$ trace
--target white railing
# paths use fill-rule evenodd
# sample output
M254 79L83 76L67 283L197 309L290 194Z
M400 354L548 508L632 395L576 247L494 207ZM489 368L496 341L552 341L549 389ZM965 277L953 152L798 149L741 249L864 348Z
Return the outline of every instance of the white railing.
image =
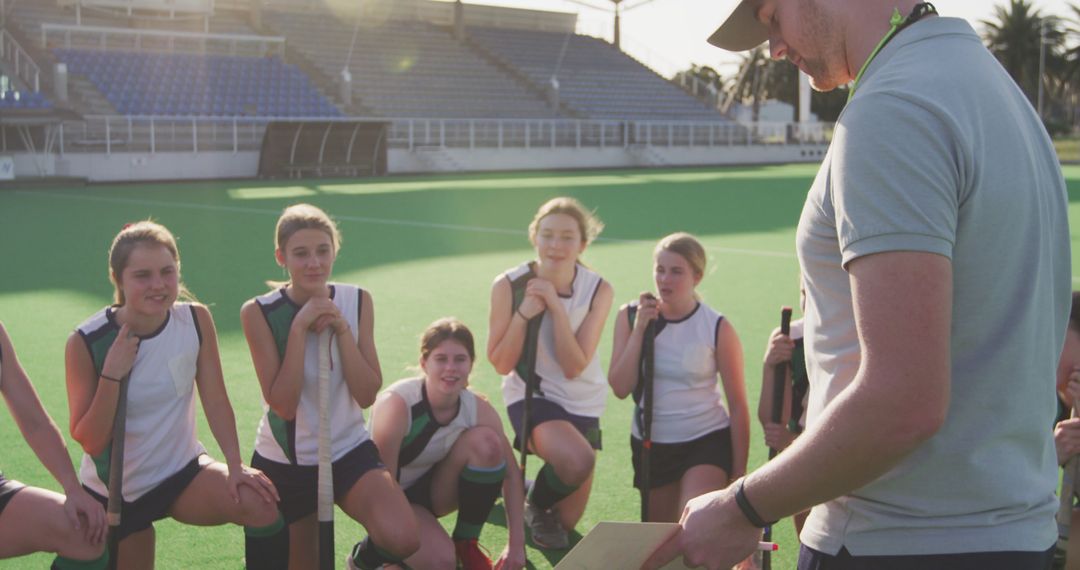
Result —
M36 92L40 92L40 80L41 72L39 66L31 59L29 55L6 29L0 29L0 59L13 64L15 76L30 86Z
M126 11L129 16L136 10L157 11L171 14L180 13L212 14L214 9L214 0L61 0L60 5L75 5L81 7L118 9Z
M391 124L388 140L390 148L416 149L433 147L470 149L483 148L537 148L609 148L641 146L683 148L788 144L825 144L831 137L831 125L820 124L813 127L784 123L763 123L748 125L729 122L561 120L465 119L394 119Z
M96 40L95 45L101 49L109 49L109 37L114 38L114 46L117 38L133 39L134 49L141 49L145 38L164 40L168 51L174 51L178 40L182 43L192 43L205 47L211 44L223 44L229 47L229 54L235 54L239 45L253 45L257 47L256 53L271 53L272 49L284 57L286 41L284 37L235 34L221 34L164 30L120 28L43 23L41 27L41 43L44 48L55 47L49 45L50 37L61 36L63 48L72 48L72 37L82 37ZM120 46L126 48L132 47L125 42Z
M59 152L147 152L251 151L260 149L266 124L272 121L353 121L389 122L388 148L412 151L433 149L600 149L655 147L664 148L708 148L826 144L831 137L832 124L761 123L749 125L727 122L692 122L490 119L394 119L349 117L339 118L313 117L305 118L243 117L227 118L160 116L86 116L84 121L63 123L59 136Z

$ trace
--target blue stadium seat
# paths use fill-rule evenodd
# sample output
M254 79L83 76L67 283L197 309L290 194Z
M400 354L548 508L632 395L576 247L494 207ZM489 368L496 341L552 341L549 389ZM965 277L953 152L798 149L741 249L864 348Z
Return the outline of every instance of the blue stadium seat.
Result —
M299 116L309 113L302 101L311 101L332 116L341 116L340 111L321 95L297 67L282 62L278 57L260 57L87 50L57 48L52 51L59 60L68 64L70 72L86 76L105 96L118 112L126 114L197 115L230 116L249 114L253 105L258 115ZM272 108L260 102L273 100L286 102L280 106Z

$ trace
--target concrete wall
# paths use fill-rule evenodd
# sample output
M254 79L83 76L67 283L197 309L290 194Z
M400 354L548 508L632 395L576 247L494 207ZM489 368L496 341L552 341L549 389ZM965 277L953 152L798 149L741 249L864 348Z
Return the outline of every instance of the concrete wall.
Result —
M682 148L666 148L656 147L589 149L563 148L506 149L445 149L437 151L419 151L391 150L388 157L391 173L418 173L436 171L554 170L569 169L647 167L820 162L824 155L824 146L779 146L749 146Z
M44 168L46 176L79 177L94 182L117 181L231 178L250 178L256 176L260 152L255 151L237 152L202 152L197 154L188 152L132 153L71 153L63 155L34 156L24 153L14 155L16 178L35 178L39 176L38 164Z

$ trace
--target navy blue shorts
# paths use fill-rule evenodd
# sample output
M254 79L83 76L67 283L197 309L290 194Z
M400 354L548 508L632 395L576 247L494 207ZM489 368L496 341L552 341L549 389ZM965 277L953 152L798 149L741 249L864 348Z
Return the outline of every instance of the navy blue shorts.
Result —
M265 458L256 452L251 462L251 466L262 471L274 484L281 499L278 506L286 522L290 524L316 512L317 500L318 465L294 465L275 462ZM332 463L333 481L335 501L341 501L362 476L373 469L385 469L375 445L371 440L366 440Z
M134 533L151 528L155 521L168 517L173 504L201 471L210 461L206 455L202 454L193 459L177 472L167 478L151 490L132 502L123 501L121 508L121 523L118 530L118 536L120 540ZM84 489L107 509L108 497L100 495L84 485Z
M531 400L530 419L530 424L532 428L548 421L566 420L577 429L589 443L594 450L602 450L602 439L599 418L571 414L558 404L542 398L535 397ZM512 427L515 433L513 445L516 450L521 450L521 436L520 431L524 406L524 399L511 405L506 409Z
M433 467L403 491L409 503L422 507L430 512L434 513L432 494L432 487L435 468Z
M803 545L800 550L798 570L1050 570L1053 554L1053 547L1046 551L1028 552L981 552L935 555L861 556L853 556L844 548L835 556L824 554Z
M16 481L7 479L0 472L0 514L2 514L3 510L14 496L26 486Z
M723 428L687 442L671 443L652 443L650 459L650 487L655 488L678 482L689 469L698 465L715 465L730 475L733 461L733 452L730 428ZM631 436L632 460L634 471L633 486L639 489L643 487L642 441Z

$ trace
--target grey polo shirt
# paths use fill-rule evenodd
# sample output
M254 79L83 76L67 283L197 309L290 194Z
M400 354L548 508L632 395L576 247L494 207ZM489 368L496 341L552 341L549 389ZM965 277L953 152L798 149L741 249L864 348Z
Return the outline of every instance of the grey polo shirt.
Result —
M815 508L801 536L807 546L831 554L845 546L853 555L882 555L1047 550L1055 541L1056 465L1050 425L1055 413L1055 367L1063 342L1071 290L1070 246L1065 185L1053 147L1030 104L964 20L929 17L898 34L873 61L838 122L830 148L805 203L797 233L797 249L807 288L805 347L811 387L808 414L810 424L853 379L861 362L846 264L862 256L893 251L929 252L950 258L954 277L951 342L951 396L945 426L892 470L867 486Z

